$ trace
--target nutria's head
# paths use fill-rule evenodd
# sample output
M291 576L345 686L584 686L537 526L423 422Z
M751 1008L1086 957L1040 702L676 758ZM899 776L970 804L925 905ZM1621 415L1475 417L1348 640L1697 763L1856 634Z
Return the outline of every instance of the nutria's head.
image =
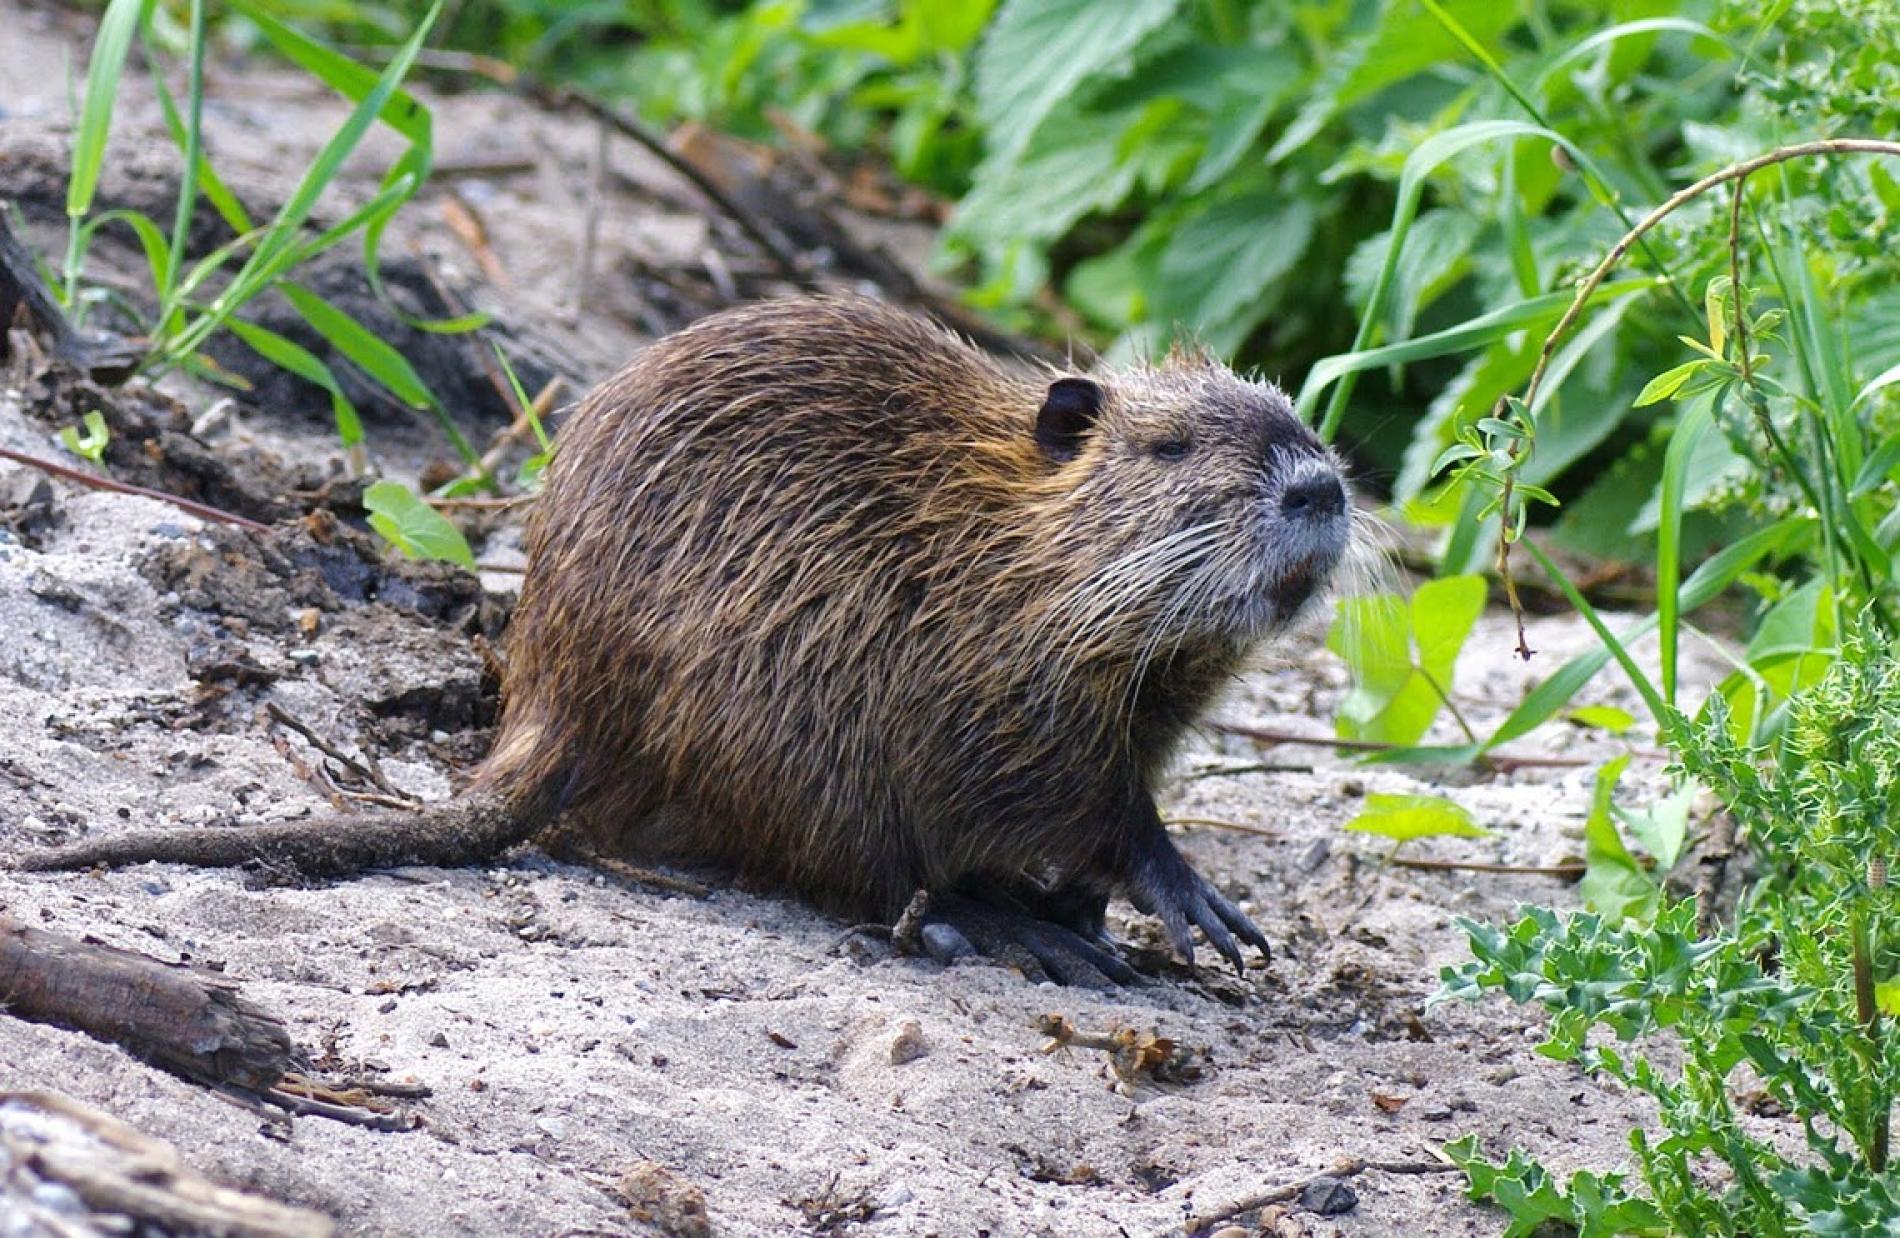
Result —
M1095 635L1137 627L1164 647L1241 646L1286 626L1325 585L1351 541L1352 510L1338 459L1295 415L1285 395L1270 383L1247 381L1200 353L1176 353L1158 367L1052 379L1036 419L1035 440L1052 468L1065 535L1089 538L1086 572L1052 611Z

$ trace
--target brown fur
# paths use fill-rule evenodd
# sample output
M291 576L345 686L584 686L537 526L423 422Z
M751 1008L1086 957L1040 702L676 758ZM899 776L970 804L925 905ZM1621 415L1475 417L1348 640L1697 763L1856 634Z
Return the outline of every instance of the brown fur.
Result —
M568 423L527 534L531 567L510 629L502 728L477 781L485 851L530 835L557 815L635 854L725 865L751 886L793 890L843 915L894 917L912 891L984 884L1105 891L1124 883L1134 818L1153 818L1149 790L1182 736L1256 640L1296 611L1338 555L1303 551L1265 512L1294 463L1332 460L1271 387L1244 382L1202 355L1176 355L1160 366L1097 376L1105 403L1069 459L1037 442L1037 417L1057 373L1008 368L926 321L863 299L778 300L719 314L657 343L590 394ZM264 830L252 848L306 870L343 871L353 845L275 847ZM151 856L148 835L145 849L129 856L124 838L59 854L69 862ZM469 812L416 817L396 833L466 828ZM1152 449L1173 439L1191 444L1188 459L1162 460Z

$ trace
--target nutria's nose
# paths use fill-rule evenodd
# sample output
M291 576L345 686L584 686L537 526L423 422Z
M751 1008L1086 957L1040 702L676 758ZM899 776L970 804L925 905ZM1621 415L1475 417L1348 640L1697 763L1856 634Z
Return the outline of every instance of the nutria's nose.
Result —
M1308 519L1324 519L1338 516L1344 509L1346 498L1343 485L1335 474L1329 470L1309 472L1289 482L1282 495L1281 510L1286 516Z

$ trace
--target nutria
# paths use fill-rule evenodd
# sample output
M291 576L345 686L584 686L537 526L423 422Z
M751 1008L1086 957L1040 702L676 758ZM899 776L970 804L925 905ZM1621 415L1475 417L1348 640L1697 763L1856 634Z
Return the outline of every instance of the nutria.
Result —
M1133 978L1102 926L1111 892L1160 917L1175 947L1192 962L1194 925L1238 968L1241 939L1266 951L1261 931L1185 862L1164 830L1151 793L1185 732L1260 639L1285 625L1327 579L1348 542L1351 511L1336 461L1272 385L1243 380L1199 351L1178 350L1157 366L1084 374L1006 366L936 325L866 298L780 299L720 313L656 343L586 398L566 425L526 536L531 565L509 630L500 732L471 792L442 809L238 830L133 833L25 858L23 868L75 867L156 859L217 866L261 859L315 877L393 863L468 863L531 837L557 818L648 857L718 864L752 886L795 891L832 913L891 921L919 888L932 892L923 940L938 955L1027 951L1056 979Z

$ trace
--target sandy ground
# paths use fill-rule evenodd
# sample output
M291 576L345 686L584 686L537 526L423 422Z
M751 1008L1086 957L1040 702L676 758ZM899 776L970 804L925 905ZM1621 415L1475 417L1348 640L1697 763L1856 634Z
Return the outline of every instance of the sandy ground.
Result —
M0 1017L0 1089L56 1088L172 1142L206 1174L330 1213L349 1234L645 1233L616 1188L629 1168L649 1162L700 1188L719 1234L1153 1235L1351 1156L1414 1162L1469 1131L1496 1152L1521 1144L1559 1168L1620 1166L1636 1104L1536 1055L1537 1019L1501 1005L1423 1008L1440 968L1464 957L1453 916L1504 918L1520 900L1573 905L1572 890L1548 878L1392 869L1374 840L1341 831L1369 790L1453 794L1496 837L1418 845L1407 854L1544 865L1578 854L1591 768L1479 774L1353 766L1320 747L1259 748L1209 732L1186 755L1166 809L1261 830L1183 829L1185 853L1253 915L1276 945L1275 960L1245 977L1171 969L1142 986L1107 995L1033 984L1002 968L909 960L794 902L719 889L694 899L525 851L481 871L402 870L311 888L156 866L98 875L0 875L0 911L36 925L222 970L331 1066L426 1084L415 1130L384 1134L314 1118L272 1121L77 1033ZM494 704L471 641L500 611L426 573L389 574L288 531L266 556L247 535L210 527L161 502L73 489L0 464L0 851L149 824L227 827L327 811L310 746L264 716L272 702L349 750L374 752L397 786L438 797L480 752ZM484 99L439 110L443 150L492 141L546 152L534 170L485 189L497 250L516 278L492 303L539 315L561 300L565 257L531 225L571 197L590 131ZM1270 1233L1366 1235L1495 1234L1503 1217L1462 1200L1459 1176L1368 1172L1350 1181L1357 1203L1334 1217L1296 1210ZM1322 735L1346 678L1313 629L1286 641L1218 712L1233 722ZM1534 622L1535 666L1517 664L1507 618L1486 617L1459 664L1455 699L1481 731L1591 636L1569 617ZM63 103L46 68L69 53L69 23L0 5L0 121L59 135ZM291 78L219 69L214 145L245 167L283 159L310 128L271 127L272 109L313 110ZM1190 1047L1200 1079L1123 1095L1093 1050L1044 1051L1037 1018L1054 1011L1087 1032L1128 1026ZM210 440L222 455L329 472L336 451L321 422L245 405ZM68 406L19 366L0 383L0 443L41 453ZM688 207L655 199L617 213L609 252L706 242ZM598 376L645 335L628 315L582 314L569 363L581 378ZM1619 743L1560 723L1517 747L1605 760ZM371 432L396 472L439 452L425 426ZM1606 674L1581 699L1637 707L1627 687ZM1155 943L1156 927L1120 907L1114 926L1134 942ZM425 203L407 241L425 256L440 235ZM1654 792L1659 771L1640 761L1625 783ZM152 140L128 120L127 152ZM1266 760L1279 769L1202 776Z

